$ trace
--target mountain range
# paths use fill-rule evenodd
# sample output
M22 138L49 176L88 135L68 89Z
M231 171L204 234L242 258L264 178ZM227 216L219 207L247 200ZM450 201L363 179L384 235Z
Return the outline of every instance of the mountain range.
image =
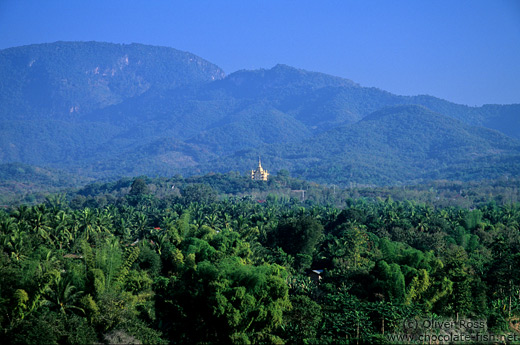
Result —
M259 155L265 167L273 173L285 168L294 176L319 182L346 185L353 184L398 185L438 179L475 180L520 175L520 104L473 107L456 104L430 96L400 96L375 88L362 87L351 80L281 65L268 69L238 71L227 75L217 66L195 55L170 48L133 44L127 45L93 42L55 42L0 50L0 163L20 163L40 166L94 179L112 179L120 176L194 174L235 170L244 173L256 167Z

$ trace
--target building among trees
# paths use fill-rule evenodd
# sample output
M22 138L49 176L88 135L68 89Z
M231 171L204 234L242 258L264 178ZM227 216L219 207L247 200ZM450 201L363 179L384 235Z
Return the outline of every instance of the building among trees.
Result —
M263 169L261 165L261 161L259 157L258 165L257 169L251 171L251 178L254 180L260 180L267 181L268 179L268 175L269 175L268 171Z

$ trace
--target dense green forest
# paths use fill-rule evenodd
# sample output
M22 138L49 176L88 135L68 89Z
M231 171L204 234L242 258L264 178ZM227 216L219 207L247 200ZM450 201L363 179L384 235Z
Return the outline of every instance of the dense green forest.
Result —
M283 171L268 182L251 181L236 174L164 179L137 178L102 184L98 183L48 197L45 202L32 205L16 205L0 211L0 319L2 343L46 344L127 343L310 343L322 344L397 343L395 336L420 336L422 332L439 336L456 333L515 335L520 314L520 205L518 201L518 181L503 180L481 185L441 182L417 189L361 187L347 190L325 187L291 178ZM453 327L429 327L434 321L439 324L448 319Z
M420 184L397 186L384 186L378 187L353 183L346 189L334 184L323 185L291 177L289 171L281 169L276 174L272 174L267 182L259 184L251 180L248 174L243 175L238 172L231 172L224 174L212 173L201 176L192 176L184 177L179 174L172 177L159 177L153 178L142 176L152 193L159 198L180 196L180 191L189 185L198 184L208 185L220 197L249 196L257 200L264 200L270 197L288 199L295 198L309 205L320 204L327 204L341 207L345 207L345 200L362 198L369 201L375 201L389 197L397 201L413 200L417 202L430 204L435 207L451 207L474 208L492 201L499 204L520 202L519 177L505 177L500 179L468 182L440 180ZM96 182L85 185L86 181L80 177L59 172L20 164L0 164L0 206L11 207L23 204L32 205L44 202L49 193L65 193L67 200L77 207L103 207L126 195L130 189L134 179L128 177L109 182Z
M266 344L457 343L506 343L506 335L520 344L520 104L468 107L429 96L399 96L342 78L281 65L268 69L238 71L227 75L217 66L197 56L166 47L85 42L56 42L0 50L0 344L119 344L123 343L180 344ZM270 175L269 181L253 181L249 176L260 155Z

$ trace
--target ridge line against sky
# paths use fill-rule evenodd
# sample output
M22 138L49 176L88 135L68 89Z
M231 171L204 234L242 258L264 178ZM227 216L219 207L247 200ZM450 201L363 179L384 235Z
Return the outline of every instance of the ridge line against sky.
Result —
M427 94L458 103L470 105L520 103L520 0L454 0L420 1L404 0L382 1L378 0L356 1L217 1L119 1L0 0L0 49L30 44L60 41L95 41L119 43L137 43L166 46L193 53L221 67L228 74L241 69L270 68L279 63L311 71L321 72L350 79L363 86L375 87L401 95Z

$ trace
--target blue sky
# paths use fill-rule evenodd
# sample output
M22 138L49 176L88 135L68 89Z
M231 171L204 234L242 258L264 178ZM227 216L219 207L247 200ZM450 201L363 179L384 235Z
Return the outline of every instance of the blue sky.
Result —
M229 74L240 69L270 68L279 63L348 78L364 86L372 86L403 95L429 94L455 102L470 105L520 103L520 0L449 0L423 1L419 0L357 1L290 1L278 0L174 1L150 0L146 1L50 0L0 0L0 49L28 44L59 41L90 40L120 43L139 43L168 46L196 54L218 65Z

